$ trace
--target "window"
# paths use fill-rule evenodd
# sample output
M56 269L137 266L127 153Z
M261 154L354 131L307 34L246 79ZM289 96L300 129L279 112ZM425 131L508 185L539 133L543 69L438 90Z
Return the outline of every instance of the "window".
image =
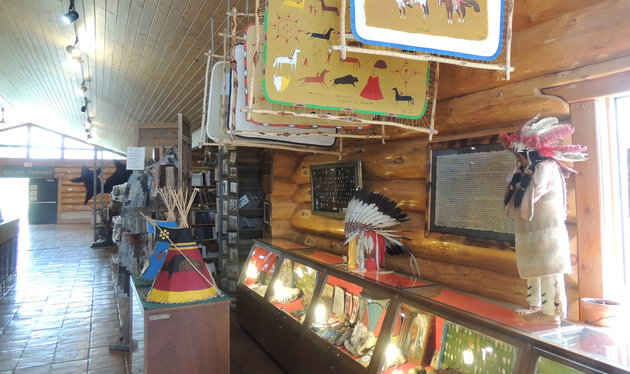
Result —
M86 159L93 160L95 156L94 152L95 146L40 127L28 124L5 130L0 130L0 158L21 158L44 159ZM107 160L116 159L125 159L125 157L117 153L99 148L96 157L98 160L102 157Z
M613 241L612 245L616 252L613 257L613 264L622 264L623 268L617 270L619 284L625 284L624 290L620 287L616 287L621 294L611 296L621 299L630 300L630 197L629 193L630 171L629 167L630 159L630 94L611 98L607 100L609 116L609 132L608 140L610 159L610 194L609 205L610 213L605 216L611 217L611 234ZM613 290L607 292L615 292L612 286Z

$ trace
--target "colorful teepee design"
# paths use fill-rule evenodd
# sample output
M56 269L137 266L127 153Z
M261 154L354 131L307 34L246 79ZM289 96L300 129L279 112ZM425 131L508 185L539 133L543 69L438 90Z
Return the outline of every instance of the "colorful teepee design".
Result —
M179 215L179 228L171 228L155 225L158 235L158 241L170 243L165 258L146 297L148 301L168 304L192 302L206 300L221 294L207 268L187 223L187 219L196 191L195 189L190 196L171 190L167 192L172 202L177 208ZM161 194L166 203L165 194Z
M154 281L157 274L165 260L168 250L170 246L170 242L161 236L159 235L160 229L156 227L154 230L154 226L159 226L161 228L176 228L178 223L174 220L172 221L160 221L148 222L148 233L152 234L157 231L156 244L148 260L144 265L141 271L139 278L146 281Z
M211 276L206 267L200 252L189 228L163 228L158 226L159 236L171 242L164 263L159 271L151 288L146 297L147 301L163 303L184 303L205 300L217 296L219 292Z

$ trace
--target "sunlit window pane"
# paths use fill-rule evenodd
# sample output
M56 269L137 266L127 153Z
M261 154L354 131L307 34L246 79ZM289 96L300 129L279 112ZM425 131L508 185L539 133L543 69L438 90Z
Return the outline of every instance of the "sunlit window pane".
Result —
M30 142L31 146L59 147L60 148L62 144L62 137L59 135L49 131L35 127L31 127Z
M0 144L5 145L27 145L28 134L27 127L20 127L18 128L4 131L0 133Z
M61 158L61 148L52 148L34 147L30 149L30 158L47 159L57 159Z
M65 149L64 152L64 159L93 159L94 157L94 151L92 150L85 150L69 149Z
M70 138L65 138L64 141L64 147L66 148L79 149L85 149L92 150L94 147L92 145Z
M0 147L0 158L26 158L26 147Z
M117 160L121 160L126 159L126 157L109 151L103 151L103 158L108 160L112 160L116 159Z

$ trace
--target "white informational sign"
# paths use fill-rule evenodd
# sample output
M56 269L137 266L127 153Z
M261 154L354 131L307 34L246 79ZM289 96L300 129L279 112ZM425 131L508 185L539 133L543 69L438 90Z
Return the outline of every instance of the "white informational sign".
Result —
M145 166L145 147L127 147L127 157L126 170L144 170Z

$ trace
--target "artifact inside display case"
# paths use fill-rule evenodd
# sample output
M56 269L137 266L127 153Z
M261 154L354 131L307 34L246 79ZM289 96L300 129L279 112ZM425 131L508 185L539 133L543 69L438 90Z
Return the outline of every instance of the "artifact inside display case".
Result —
M319 300L315 303L314 317L310 327L316 334L341 350L365 367L369 366L382 324L390 299L379 299L371 297L366 290L357 285L329 275Z
M277 257L275 253L266 250L256 246L252 251L245 266L245 270L242 276L241 282L258 294L263 298L276 267Z
M320 274L312 268L293 261L289 259L285 259L273 284L273 288L269 296L271 303L291 316L302 324L311 304L316 283Z
M398 309L391 334L390 342L385 350L385 354L382 357L381 372L386 374L402 372L407 374L411 369L422 368L428 365L435 349L435 340L430 338L435 329L435 316L424 312L419 309L405 303L401 303Z
M501 374L508 374L513 372L518 350L515 346L467 328L449 321L445 321L443 330L439 364L439 368L465 368L470 372L487 372Z

